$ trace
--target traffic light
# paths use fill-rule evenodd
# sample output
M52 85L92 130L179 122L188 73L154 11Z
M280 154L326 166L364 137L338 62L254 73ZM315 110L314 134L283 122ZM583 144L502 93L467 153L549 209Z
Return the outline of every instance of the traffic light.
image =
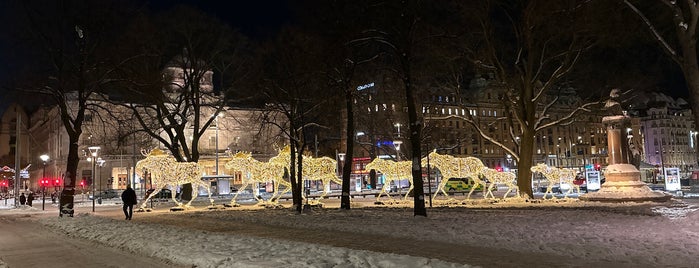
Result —
M595 164L595 169L596 171L600 171L600 164Z

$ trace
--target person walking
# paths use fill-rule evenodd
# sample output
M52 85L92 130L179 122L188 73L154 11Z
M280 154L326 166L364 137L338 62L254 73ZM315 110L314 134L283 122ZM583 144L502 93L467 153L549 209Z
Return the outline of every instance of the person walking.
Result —
M34 196L33 192L29 192L26 202L27 202L27 205L31 207L32 205L33 199L34 201Z
M132 186L127 184L127 189L122 193L121 198L123 202L123 210L126 218L124 219L128 220L131 220L133 212L133 206L138 203L137 202L137 197L135 191L130 187Z
M26 201L26 198L23 192L20 196L19 199L21 205L25 205Z

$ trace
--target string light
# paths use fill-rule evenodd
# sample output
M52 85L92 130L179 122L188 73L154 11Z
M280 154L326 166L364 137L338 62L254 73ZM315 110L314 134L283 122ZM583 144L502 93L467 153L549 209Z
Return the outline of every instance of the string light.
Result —
M230 203L233 206L239 206L236 202L237 195L248 187L252 183L265 183L268 181L272 180L274 185L274 192L268 201L262 200L256 195L253 197L259 202L268 202L274 204L278 204L278 197L280 197L291 190L291 184L283 178L284 174L284 167L271 162L262 162L257 160L252 157L251 153L247 152L239 152L234 155L230 161L225 164L226 169L239 171L244 175L242 179L243 184L241 187L233 197ZM279 185L284 185L285 187L283 192L279 193Z
M389 200L393 198L388 194L387 189L391 182L399 180L406 179L410 182L410 187L405 195L403 199L406 201L410 192L414 187L413 182L412 173L411 169L412 161L392 161L376 158L372 161L366 165L365 170L375 170L380 172L385 176L385 181L383 186L380 192L377 196L377 203L380 197L384 194L389 197Z
M577 172L573 169L563 168L551 167L543 163L540 163L535 166L531 167L531 171L542 174L548 183L546 192L544 194L543 198L546 199L546 195L550 193L552 197L552 199L556 199L552 191L554 184L559 183L566 183L571 185L570 189L564 193L564 198L573 191L573 187L577 189L577 193L580 193L580 187L572 182L573 181Z
M321 181L325 187L329 187L331 181L340 184L343 182L336 175L336 171L337 163L334 159L327 157L314 158L310 156L304 156L302 166L304 179L314 181ZM278 155L270 159L269 162L285 167L290 167L290 148L288 145L281 149ZM325 190L318 199L322 199L328 194Z
M480 159L474 157L456 158L450 155L443 155L439 154L435 151L429 153L431 163L438 169L444 178L470 178L475 182L466 198L469 199L473 191L480 185L485 189L486 185L484 181L479 178L480 171L485 168L485 166ZM435 199L440 192L447 197L449 196L444 188L448 180L446 179L442 179L439 184L437 190L433 196ZM423 166L426 165L426 159L422 159Z
M144 177L143 171L149 172L151 176L151 180L152 184L156 185L154 192L149 195L143 202L139 208L143 210L147 204L147 201L160 192L161 189L168 186L179 186L184 184L191 183L194 189L192 199L185 204L176 200L174 195L170 196L178 208L190 208L192 202L198 195L197 187L204 187L207 191L210 204L213 205L214 201L211 197L210 186L201 179L205 169L195 162L177 162L175 158L158 149L155 149L147 154L146 158L137 162L136 167L136 172L139 176Z
M508 189L504 195L503 194L503 199L506 199L508 194L513 190L517 190L517 186L515 183L516 175L512 172L501 172L494 169L488 168L484 168L481 172L488 180L490 183L484 196L484 198L488 198L489 194L491 198L495 198L493 195L492 190L496 185L501 184L507 185ZM517 193L517 198L519 195Z

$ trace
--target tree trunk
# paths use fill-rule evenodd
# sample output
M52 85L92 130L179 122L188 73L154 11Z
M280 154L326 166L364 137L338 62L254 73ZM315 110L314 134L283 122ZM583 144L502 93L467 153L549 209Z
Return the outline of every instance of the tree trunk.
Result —
M414 187L413 189L414 205L414 216L423 216L427 217L426 208L424 198L424 193L422 177L421 156L421 135L422 125L419 121L417 114L416 104L413 91L411 87L410 79L406 79L405 84L405 89L410 127L409 125L410 133L412 163L412 175Z
M308 193L306 189L303 177L303 155L301 150L297 150L299 151L296 153L297 161L296 163L297 167L297 184L299 189L299 193L303 193L299 196L299 205L297 210L298 212L302 212L303 208L303 194L305 191L306 197L306 202L308 202L308 197L309 199ZM296 146L299 147L301 146Z
M295 210L300 213L302 208L302 200L300 186L297 179L296 167L295 162L296 164L295 152L296 148L295 144L292 140L290 143L290 160L289 171L290 181L292 189L292 200L293 206Z
M76 176L79 160L78 149L78 143L81 132L79 131L69 136L69 147L66 171L64 175L64 185L59 202L59 216L67 215L68 216L73 217L74 211L74 198L76 182Z
M694 118L695 126L695 130L697 130L697 126L699 126L699 64L697 61L696 45L688 45L683 47L683 55L685 55L683 63L681 66L685 79L687 87L689 91L689 100ZM699 163L690 163L695 166Z
M532 178L531 171L529 167L533 167L534 143L534 135L530 132L525 130L523 134L521 139L520 150L517 175L517 183L520 196L524 198L533 198L532 183Z
M343 163L342 174L342 189L341 204L340 208L343 209L349 210L351 207L350 201L351 169L353 162L354 129L353 104L353 98L352 89L347 89L345 98L347 114L346 148L345 163Z

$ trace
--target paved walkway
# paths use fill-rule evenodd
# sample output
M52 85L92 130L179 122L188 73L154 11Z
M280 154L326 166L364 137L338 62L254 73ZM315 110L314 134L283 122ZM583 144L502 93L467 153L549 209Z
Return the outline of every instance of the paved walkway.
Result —
M98 267L175 267L160 260L146 257L133 253L123 251L117 248L111 248L87 241L73 238L46 230L44 226L28 219L32 217L55 217L53 211L41 213L0 215L0 267L40 267L63 268Z

